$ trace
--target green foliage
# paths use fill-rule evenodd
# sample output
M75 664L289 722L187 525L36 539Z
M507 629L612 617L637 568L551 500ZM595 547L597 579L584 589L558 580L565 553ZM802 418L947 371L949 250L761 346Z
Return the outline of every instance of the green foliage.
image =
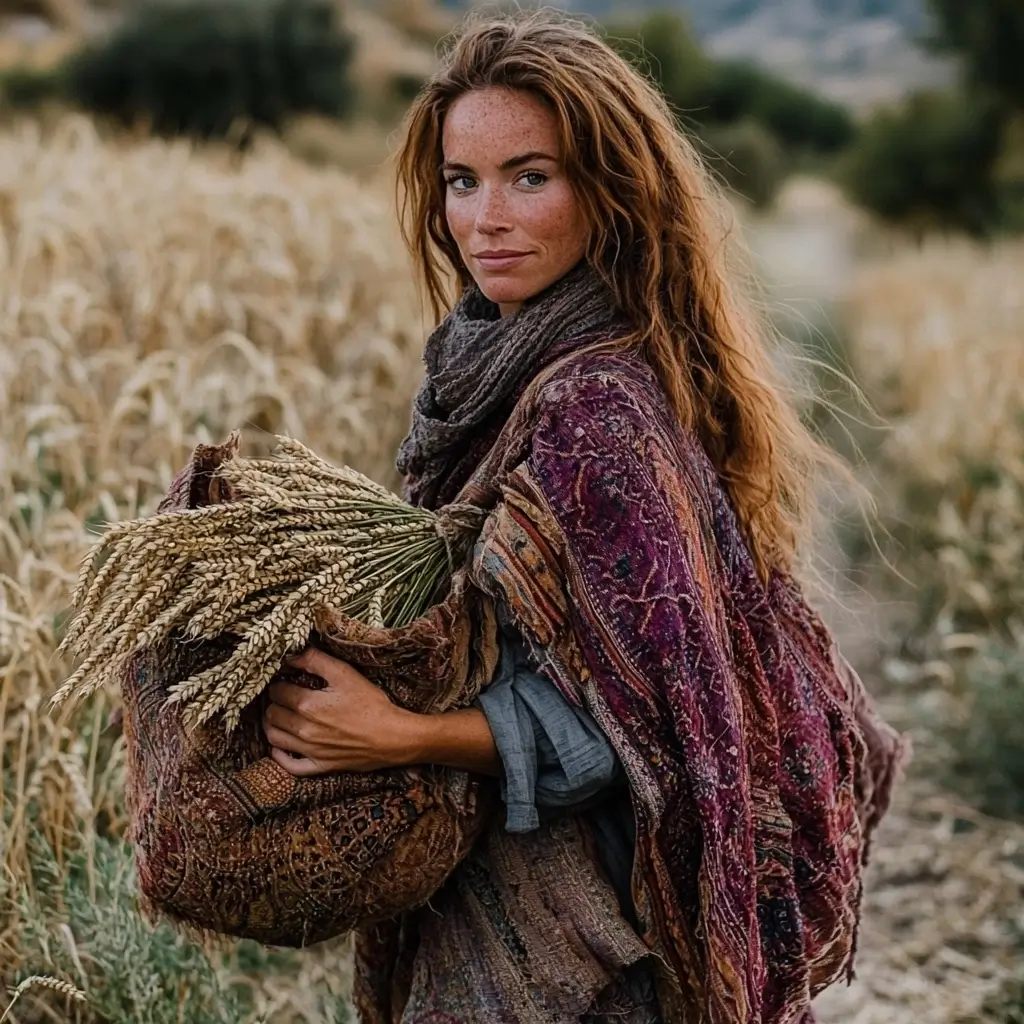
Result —
M918 465L900 460L890 468L898 515L893 517L894 554L901 569L912 581L917 620L902 639L902 654L944 679L945 700L927 712L930 727L947 741L950 754L946 781L990 814L1024 817L1024 564L1020 557L1024 523L1024 481L1017 458L1004 455L988 461L959 456L941 483L918 474ZM1006 423L1007 435L1023 425Z
M40 69L29 67L13 67L0 73L0 105L13 109L26 109L35 107L47 100L60 98L64 82L58 69Z
M389 82L389 91L396 102L404 109L413 101L425 85L425 79L419 74L408 72L401 72L392 76Z
M972 656L958 667L957 678L966 710L965 718L949 729L956 753L951 782L962 789L969 786L969 794L985 812L997 815L1024 815L1024 651L1012 644L993 642L983 652Z
M24 959L16 976L8 975L0 962L0 993L28 975L39 974L67 981L87 993L87 1006L72 1019L79 1024L257 1024L255 988L267 976L297 976L301 965L302 951L271 949L248 940L231 943L220 953L207 955L202 946L163 921L154 928L139 913L137 884L130 848L119 839L85 837L86 843L59 863L50 844L34 828L28 834L31 881L19 890L0 875L0 921L9 915L19 922L18 948ZM349 1024L353 1020L349 999L318 984L314 1000L316 1019L328 1024ZM50 1017L18 1017L22 1020L51 1019L67 1010L64 996L38 988L30 998L48 1003ZM19 1005L20 1014L30 1009L28 996Z
M774 197L793 159L804 154L832 155L850 144L857 130L848 110L751 63L713 60L706 54L685 19L671 12L651 14L636 26L611 28L606 39L617 51L656 82L673 109L692 132L726 184L758 205L767 205Z
M746 120L735 124L709 127L702 132L700 142L706 161L719 178L730 188L758 207L770 206L784 181L787 169L785 155L777 139L758 122Z
M335 6L328 0L161 0L143 4L116 32L72 57L66 69L66 87L70 99L87 110L109 116L126 125L143 122L162 135L189 135L204 139L226 137L238 125L261 125L279 131L289 114L314 113L342 117L350 110L354 94L347 75L353 43L337 26Z
M957 93L918 93L901 106L880 111L867 123L839 173L852 199L882 217L920 231L940 227L957 228L979 236L988 233L998 221L999 197L993 174L1002 149L1002 120L996 104Z
M937 44L962 55L969 81L977 88L993 91L1019 110L1024 109L1024 5L1018 0L930 0L938 26Z
M695 106L704 94L713 72L713 62L707 57L685 19L669 12L651 14L636 26L610 29L606 40L624 57L656 82L671 105L680 113L692 113Z
M75 853L63 867L57 863L48 845L36 834L33 844L33 891L22 893L20 915L24 925L21 944L29 959L22 974L56 974L86 991L91 1019L115 1022L147 1021L153 1024L244 1024L252 1019L245 987L228 985L201 948L175 932L167 923L152 929L137 912L134 877L128 848L117 840L100 840L93 846L91 864L85 853Z
M748 63L729 61L715 64L698 98L701 108L697 115L712 123L731 124L743 119L754 120L774 135L783 146L823 154L833 154L852 142L856 134L855 124L848 110L782 78Z
M989 1000L983 1010L983 1020L992 1022L992 1024L1024 1024L1024 971L1019 979L1005 984L997 995Z
M636 27L611 31L609 41L619 52L655 80L673 107L689 121L701 126L726 126L752 120L776 137L777 141L786 148L805 149L818 153L833 153L850 143L857 129L848 110L749 62L714 60L708 57L682 17L666 12L649 16Z

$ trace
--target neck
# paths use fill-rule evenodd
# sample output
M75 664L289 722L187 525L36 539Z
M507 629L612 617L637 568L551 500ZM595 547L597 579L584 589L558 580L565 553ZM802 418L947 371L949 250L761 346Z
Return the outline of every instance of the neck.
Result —
M505 318L517 312L522 306L522 302L516 302L512 303L498 303L499 312L502 318Z

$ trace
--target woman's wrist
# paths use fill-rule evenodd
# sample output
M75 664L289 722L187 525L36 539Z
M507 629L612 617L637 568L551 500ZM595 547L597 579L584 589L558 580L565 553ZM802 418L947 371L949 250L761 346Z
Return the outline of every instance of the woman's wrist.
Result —
M396 748L392 751L396 766L404 767L429 762L428 757L435 744L436 720L439 716L404 711L399 721L400 725L395 734Z
M434 764L496 776L501 774L501 762L485 715L478 708L469 708L438 714L417 714L408 712L398 732L400 748L395 753L396 763L405 766L417 764Z

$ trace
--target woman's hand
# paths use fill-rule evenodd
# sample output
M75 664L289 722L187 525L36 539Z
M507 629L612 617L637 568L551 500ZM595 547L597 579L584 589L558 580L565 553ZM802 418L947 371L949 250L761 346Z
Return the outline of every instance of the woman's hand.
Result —
M495 776L501 773L501 763L486 717L479 709L469 708L437 715L415 714L392 703L385 693L352 666L312 647L299 656L288 660L288 664L324 679L326 688L314 691L285 681L271 684L267 691L270 700L263 718L264 731L272 746L271 757L291 775L306 776L338 771L362 772L417 764L437 764Z
M288 660L288 664L322 678L327 685L322 690L312 690L288 682L275 682L268 687L269 703L263 717L264 732L272 746L271 757L291 774L304 776L336 771L364 772L412 763L416 752L411 748L416 735L415 720L421 717L392 703L384 692L349 664L311 647L297 657Z

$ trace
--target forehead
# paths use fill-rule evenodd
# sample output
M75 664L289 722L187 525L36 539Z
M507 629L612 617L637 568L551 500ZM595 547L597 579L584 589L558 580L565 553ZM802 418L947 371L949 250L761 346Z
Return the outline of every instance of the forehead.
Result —
M558 159L560 150L557 119L552 111L537 97L528 92L499 88L487 88L469 92L458 98L445 115L442 138L445 160L466 163L500 163L507 158L531 151L541 151Z

